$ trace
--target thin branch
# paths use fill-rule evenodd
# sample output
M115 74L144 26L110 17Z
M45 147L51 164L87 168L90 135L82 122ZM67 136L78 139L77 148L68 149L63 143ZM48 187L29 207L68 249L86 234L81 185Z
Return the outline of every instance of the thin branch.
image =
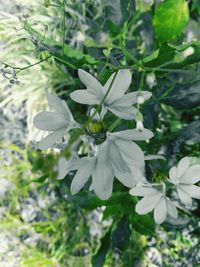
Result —
M61 12L62 27L62 55L64 55L65 38L65 0L63 0L62 6L61 8L62 14Z
M6 67L9 67L13 69L14 70L19 70L15 72L17 73L15 74L17 74L22 71L26 69L30 68L43 62L47 60L51 57L51 55L47 57L46 58L39 61L33 64L27 65L29 66L21 67L16 67L8 64L4 62L0 62Z

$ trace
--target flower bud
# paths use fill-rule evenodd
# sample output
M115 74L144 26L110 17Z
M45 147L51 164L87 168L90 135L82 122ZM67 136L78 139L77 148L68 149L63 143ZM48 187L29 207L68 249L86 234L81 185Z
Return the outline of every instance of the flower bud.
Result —
M156 84L156 77L154 73L149 73L146 77L146 82L148 86L152 89Z
M139 104L143 104L145 101L143 94L139 92L137 96L137 103Z
M136 123L136 129L139 131L143 131L144 130L144 126L142 121L141 120L137 120Z
M191 46L189 47L183 51L183 56L186 58L194 54L195 51L193 47Z

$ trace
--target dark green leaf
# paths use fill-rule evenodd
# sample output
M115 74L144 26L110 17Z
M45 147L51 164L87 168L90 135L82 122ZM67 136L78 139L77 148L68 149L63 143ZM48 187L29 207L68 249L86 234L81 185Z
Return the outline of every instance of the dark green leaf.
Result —
M130 215L130 221L134 230L143 235L146 235L155 236L155 224L153 218L149 215L139 215L135 213L135 214Z
M111 197L107 200L105 201L100 199L94 194L93 193L89 194L89 193L85 191L84 193L83 191L77 194L78 195L71 196L71 200L75 201L75 202L79 203L79 206L86 209L91 210L101 206L114 206L120 203L123 198L124 200L124 197L127 197L127 193L125 192L122 193L122 192L113 193Z
M188 126L184 128L179 132L178 131L178 136L182 137L185 143L189 145L200 144L200 120L196 121L195 121L189 124L188 125Z
M127 217L123 217L119 222L114 230L112 234L112 245L113 249L117 248L121 250L119 251L123 251L127 248L129 240L131 234L130 225L129 219Z
M168 45L169 44L165 43L161 45L160 48L153 52L150 56L146 57L143 61L143 65L147 67L155 67L160 65L166 62L173 60L174 57L176 53L176 50Z
M111 226L110 228L106 234L102 237L100 241L100 245L96 253L92 258L92 266L95 267L103 267L105 262L106 256L110 248L111 244L110 240L111 234Z
M193 108L199 105L200 103L200 82L199 80L194 82L185 84L175 84L174 88L172 89L166 97L164 97L162 101L167 104L176 108L181 109Z
M143 64L145 67L151 67L155 68L160 66L164 68L171 69L180 69L187 66L188 65L200 62L200 42L198 41L194 41L194 42L181 45L174 45L165 43L161 45L159 49L155 50L151 55L145 58L144 57ZM192 53L187 55L187 53L185 53L188 49L192 50ZM160 65L165 64L162 66Z

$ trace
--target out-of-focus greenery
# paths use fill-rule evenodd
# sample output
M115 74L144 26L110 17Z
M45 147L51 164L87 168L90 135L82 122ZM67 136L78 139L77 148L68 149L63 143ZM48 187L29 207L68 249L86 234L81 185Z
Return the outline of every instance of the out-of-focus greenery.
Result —
M156 228L151 215L139 216L134 211L136 199L130 197L124 189L116 181L113 196L107 201L101 201L92 194L84 191L73 197L69 192L70 174L64 181L57 181L56 177L57 151L40 152L36 150L34 143L42 138L41 133L34 129L32 123L33 116L46 107L45 96L47 91L54 92L66 100L78 121L85 122L87 108L70 101L69 93L82 86L77 76L77 69L81 67L96 75L103 84L109 75L117 69L129 66L133 71L133 83L130 90L136 90L140 87L153 92L153 99L142 110L145 126L154 131L156 137L149 143L140 145L152 155L160 152L166 156L167 162L153 162L147 164L146 172L148 179L157 182L166 178L169 166L177 163L179 159L185 156L200 156L200 92L199 88L200 34L200 13L198 0L189 1L189 6L185 0L176 1L166 0L166 5L155 1L122 1L118 0L108 1L91 0L83 1L23 1L17 0L12 2L9 13L5 9L0 14L0 60L1 78L0 89L1 147L0 161L1 187L6 188L1 195L1 231L5 231L4 238L11 233L16 239L17 252L12 255L16 258L16 267L57 266L89 267L112 266L165 266L198 267L199 225L199 208L186 214L182 212L182 217L177 226L166 224ZM22 129L13 129L17 119L12 120L13 105L24 108L26 113L22 117ZM27 142L16 137L11 139L15 131L24 131L24 127L29 130L23 133ZM119 128L134 127L134 122L123 121ZM180 20L176 20L177 11L185 13ZM171 25L177 26L171 28L167 22L170 15ZM9 256L3 259L6 267ZM113 120L112 115L107 121Z

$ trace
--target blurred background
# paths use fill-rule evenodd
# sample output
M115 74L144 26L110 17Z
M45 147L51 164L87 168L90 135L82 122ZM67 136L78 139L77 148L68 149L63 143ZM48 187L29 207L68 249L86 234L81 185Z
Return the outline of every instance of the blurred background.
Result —
M60 43L62 38L60 31L61 23L59 2L54 1L54 6L50 6L50 1L34 0L0 0L0 267L60 267L64 266L91 267L91 255L99 248L101 239L103 245L97 262L101 262L106 255L109 227L114 221L107 208L107 215L103 212L106 208L102 203L93 205L90 200L90 205L82 200L81 196L74 199L69 197L67 184L63 181L56 182L54 167L58 150L42 152L36 149L36 142L43 137L43 133L33 127L32 121L35 114L46 108L45 92L55 92L60 96L67 98L70 90L77 89L78 82L74 71L69 71L62 65L57 64L53 59L46 60L30 68L25 67L40 61L42 48L33 44L37 41L27 27L25 31L23 21L27 20L31 25L43 34L43 38L53 38ZM144 222L142 228L138 227L139 221L135 221L136 230L132 229L129 245L123 253L118 246L113 245L107 255L103 266L151 267L169 266L178 267L198 267L200 260L199 220L194 215L188 225L188 219L183 219L175 226L153 226L151 221ZM97 0L88 0L84 1L67 1L65 26L66 34L66 43L80 51L88 50L90 54L98 53L97 49L91 48L93 39L99 44L107 42L110 37L101 28L102 17L104 16L103 1ZM187 112L175 114L171 107L163 106L169 122L163 121L164 126L173 132L173 129L184 130L182 139L175 140L172 146L174 156L179 151L183 154L187 152L198 156L199 150L199 109L194 111L192 115ZM137 24L137 29L141 40L134 41L134 47L138 46L141 53L151 51L152 45L151 40L152 30L148 24L148 14L143 21ZM192 20L186 31L185 38L200 38L200 32L198 24ZM125 224L123 220L114 231L118 235L113 234L113 244L117 236L126 236ZM149 91L156 83L156 79L153 75L149 80ZM80 106L75 116L81 117L85 109L80 110ZM183 153L182 146L183 138L187 145ZM197 123L188 127L189 123L194 123L194 118ZM140 23L145 23L146 28L142 27ZM45 51L42 58L48 57ZM70 107L75 108L73 103L69 103ZM184 117L183 122L178 121Z

